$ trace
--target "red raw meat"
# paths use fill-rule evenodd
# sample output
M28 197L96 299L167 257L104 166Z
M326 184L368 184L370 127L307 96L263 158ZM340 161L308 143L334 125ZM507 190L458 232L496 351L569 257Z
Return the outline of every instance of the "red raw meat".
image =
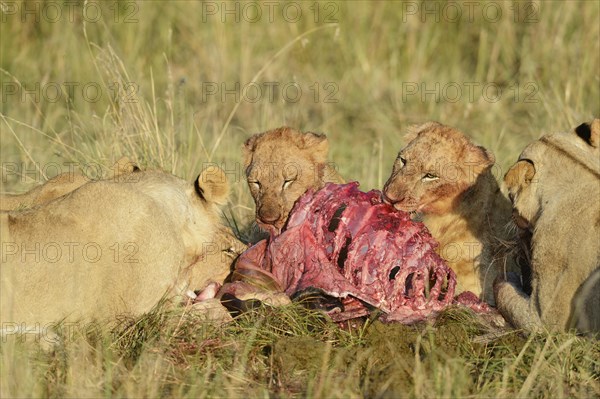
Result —
M366 193L359 191L357 182L343 185L328 184L317 192L310 190L297 201L281 234L260 242L241 255L236 264L235 273L239 281L224 285L219 295L235 292L235 285L245 281L268 281L291 297L306 290L319 290L331 297L340 298L340 306L328 312L334 321L342 321L366 315L375 308L383 311L382 320L411 323L433 316L453 302L456 283L455 275L435 251L437 244L423 224L410 220L409 214L397 210L382 201L380 192L376 190ZM490 309L474 295L460 295L456 301L480 312Z

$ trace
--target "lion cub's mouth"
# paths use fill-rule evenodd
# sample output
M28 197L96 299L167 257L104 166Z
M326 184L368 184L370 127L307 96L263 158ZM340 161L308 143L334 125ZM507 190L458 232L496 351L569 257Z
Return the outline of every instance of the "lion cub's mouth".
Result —
M397 210L401 211L406 212L412 215L420 212L424 206L425 205L419 205L415 203L400 203L398 202L391 205Z
M421 213L422 206L417 207L413 206L405 206L398 203L394 204L391 204L396 210L408 213L411 220L414 221L422 221L423 215L422 211Z
M383 191L381 198L383 202L392 206L397 210L410 213L418 211L417 207L417 203L413 201L407 201L406 198L399 200L394 200L389 197Z
M282 229L284 225L284 223L282 223L276 222L272 224L270 223L266 223L260 220L260 218L256 219L258 225L272 236L276 236L280 234Z

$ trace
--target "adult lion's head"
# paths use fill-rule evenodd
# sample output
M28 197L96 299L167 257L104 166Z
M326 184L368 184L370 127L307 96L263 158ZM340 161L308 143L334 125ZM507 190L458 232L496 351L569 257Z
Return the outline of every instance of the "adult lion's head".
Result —
M554 134L545 136L527 146L520 156L518 161L509 169L504 178L509 197L513 205L513 218L519 228L532 230L539 218L544 207L563 201L564 193L571 194L587 181L599 183L596 179L600 178L600 155L599 151L600 133L600 119L596 119L592 123L583 123L571 132Z

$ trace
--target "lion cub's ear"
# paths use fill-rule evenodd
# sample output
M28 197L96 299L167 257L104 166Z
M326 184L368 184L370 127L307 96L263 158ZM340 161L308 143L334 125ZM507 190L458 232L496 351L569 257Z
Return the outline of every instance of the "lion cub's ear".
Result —
M248 167L250 163L252 158L252 154L255 149L257 140L261 137L262 137L262 133L258 135L254 135L247 139L244 143L242 147L243 156L244 160L244 167L246 168Z
M524 187L529 185L532 181L536 173L534 165L530 160L520 160L510 168L504 177L504 181L507 187L517 187L521 186Z
M493 165L495 162L495 155L489 150L482 146L473 146L477 149L474 149L474 153L477 155L475 157L478 162L483 165L484 168Z
M478 146L468 141L463 148L463 167L470 182L474 182L484 171L492 166L495 162L495 157L492 152L481 146Z
M303 136L303 140L304 148L310 149L314 160L318 163L323 163L327 162L328 153L329 145L326 135L310 132L306 132Z
M220 168L214 165L212 165L203 170L194 183L194 187L197 194L206 201L211 203L215 203L219 205L224 205L227 201L229 194L229 186L225 172Z
M412 141L422 132L435 128L444 126L438 122L434 121L430 121L425 123L421 124L408 125L406 132L403 137L404 143L405 145Z
M600 144L600 119L596 118L590 123L584 123L575 128L575 133L583 140L588 144L596 148L598 148Z

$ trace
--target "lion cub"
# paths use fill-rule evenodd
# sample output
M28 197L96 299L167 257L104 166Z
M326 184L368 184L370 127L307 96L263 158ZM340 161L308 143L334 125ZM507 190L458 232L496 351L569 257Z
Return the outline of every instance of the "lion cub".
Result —
M491 170L495 160L493 155L484 148L474 144L460 131L436 122L429 122L411 129L405 138L408 143L399 153L393 167L392 173L383 190L384 199L400 210L422 213L425 224L440 244L438 251L457 275L458 291L471 291L489 303L494 304L492 284L496 276L507 269L516 270L516 266L512 260L502 254L502 241L509 235L506 229L511 217L511 203L503 196Z
M309 132L304 132L288 127L281 127L250 137L244 144L243 149L245 170L250 191L256 205L256 220L260 226L273 232L278 232L282 229L293 206L297 199L310 188L319 189L327 182L343 183L344 181L337 173L332 163L327 162L328 150L328 141L326 135Z

